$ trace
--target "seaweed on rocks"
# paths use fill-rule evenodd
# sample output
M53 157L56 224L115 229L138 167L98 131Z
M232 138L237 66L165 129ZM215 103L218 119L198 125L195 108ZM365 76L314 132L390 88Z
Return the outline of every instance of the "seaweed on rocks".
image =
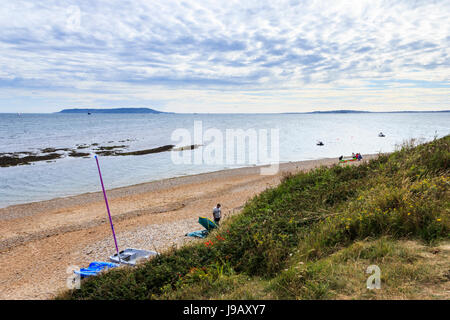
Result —
M110 150L119 149L127 148L129 146L123 145L118 145L114 146L101 146L94 150L102 151L106 151Z
M68 154L68 156L73 157L87 157L91 154L89 153L87 153L77 152L73 150Z
M65 152L72 150L68 148L43 148L45 149L41 149L39 150L43 153L53 153L59 151L67 151Z
M112 151L96 151L95 153L96 155L105 156L112 156L116 155L116 152Z
M193 150L198 148L202 145L193 144L195 145L191 145L180 147L174 148L171 150L175 151L178 151Z
M115 155L121 156L136 155L143 155L155 153L158 153L172 150L174 146L175 145L166 145L159 147L150 149L134 151L121 153L116 153Z
M39 155L29 155L24 157L20 157L16 155L8 156L1 156L0 159L0 167L6 167L32 164L30 163L34 162L58 159L62 157L62 155L57 153L52 153L44 155L37 156Z

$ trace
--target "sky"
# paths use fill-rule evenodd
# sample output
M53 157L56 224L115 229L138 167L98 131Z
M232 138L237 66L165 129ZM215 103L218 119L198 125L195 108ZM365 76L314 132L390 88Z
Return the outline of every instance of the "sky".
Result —
M226 113L243 112L301 112L343 109L379 111L410 110L450 110L450 1L416 0L381 1L376 0L332 1L297 0L283 1L260 1L82 0L31 0L0 0L0 112L55 112L65 108L147 107L170 112Z

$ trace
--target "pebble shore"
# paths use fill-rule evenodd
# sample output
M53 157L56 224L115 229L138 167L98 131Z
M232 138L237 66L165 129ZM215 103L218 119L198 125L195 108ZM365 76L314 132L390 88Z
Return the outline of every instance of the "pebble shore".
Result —
M159 252L163 252L172 247L179 247L186 243L199 240L198 238L188 237L186 233L202 229L202 226L194 219L185 219L176 222L151 225L141 227L132 231L122 232L118 240L119 250L125 248L137 248ZM80 254L88 256L94 261L107 261L109 256L115 253L115 247L113 237L111 236L88 245L81 250Z

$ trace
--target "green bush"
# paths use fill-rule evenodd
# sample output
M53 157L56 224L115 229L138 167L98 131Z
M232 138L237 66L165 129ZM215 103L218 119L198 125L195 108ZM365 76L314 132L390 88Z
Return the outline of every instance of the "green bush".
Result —
M304 173L286 175L278 187L268 189L250 200L239 215L234 216L224 223L218 231L212 232L205 241L169 251L135 268L121 268L84 281L80 290L67 291L57 298L72 299L146 299L167 296L178 297L176 291L191 285L208 283L212 286L218 283L224 283L241 275L262 277L268 280L275 277L288 266L293 256L306 261L315 261L351 244L356 240L389 236L395 238L419 239L430 244L449 237L450 222L449 181L450 136L421 145L405 144L400 150L389 155L380 155L375 159L357 166L337 165L330 168L323 167ZM328 286L337 285L321 281L310 281L307 268L304 272L304 296L315 298L327 298ZM225 270L226 278L221 278L212 270ZM318 263L310 268L327 268Z

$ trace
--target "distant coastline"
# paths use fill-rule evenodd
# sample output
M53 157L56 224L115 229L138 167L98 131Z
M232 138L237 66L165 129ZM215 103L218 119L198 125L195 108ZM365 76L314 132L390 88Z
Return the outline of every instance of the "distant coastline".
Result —
M359 113L445 113L450 112L450 110L445 110L423 111L369 111L349 110L333 110L329 111L323 111L301 112L287 112L282 114L340 114Z
M76 108L72 109L64 109L56 113L59 113L99 113L107 114L120 113L132 113L136 114L140 113L151 114L174 114L174 112L164 112L149 108L120 108L98 109L93 108L85 109L79 109ZM370 111L348 110L332 110L328 111L323 111L301 112L291 112L269 113L267 114L339 114L362 113L437 113L450 112L450 110L423 111ZM211 114L209 113L191 113L194 114Z
M253 113L209 113L195 112L187 113L169 112L161 111L149 108L109 108L105 109L95 108L72 108L70 109L66 109L56 112L32 113L36 114L95 114L93 113L102 114L194 114L192 115L211 114L265 114L269 115L272 114L366 114L370 113L374 114L387 113L449 113L450 110L435 110L425 111L421 110L415 111L416 110L404 111L376 111L354 110L337 110L321 111L299 112L285 112ZM20 115L28 113L22 113L0 112L0 114L15 114Z
M77 113L75 114L84 113L97 113L108 114L117 113L121 114L125 113L144 114L156 114L171 113L169 112L164 112L148 108L121 108L99 109L93 108L79 109L76 108L72 109L64 109L56 113Z

